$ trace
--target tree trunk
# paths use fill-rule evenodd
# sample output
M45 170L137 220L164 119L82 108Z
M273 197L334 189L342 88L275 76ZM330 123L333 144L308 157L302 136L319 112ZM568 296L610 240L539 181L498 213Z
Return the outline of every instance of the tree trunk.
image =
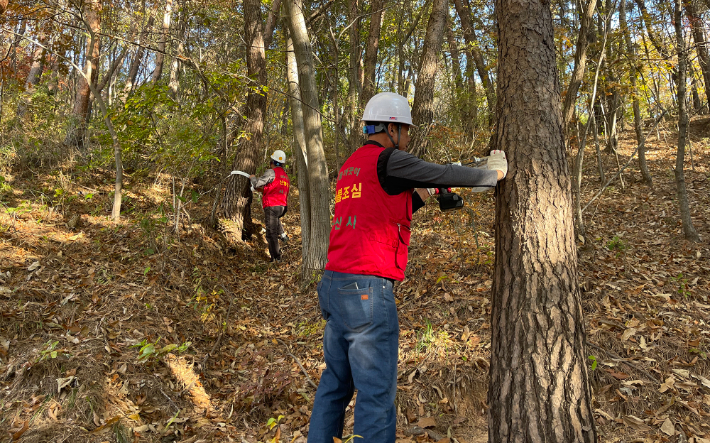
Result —
M415 127L409 146L409 152L418 157L423 157L427 151L427 138L434 121L434 92L439 56L442 46L446 21L448 14L448 0L434 0L423 45L419 70L415 86L415 95L412 107L412 119Z
M311 237L310 233L311 221L310 191L307 156L303 115L298 74L298 68L291 38L289 37L287 43L287 71L289 98L292 118L294 141L294 151L296 158L297 169L301 224L302 248L302 263L306 263Z
M468 2L464 5L461 0L454 0L455 7L461 21L462 26L467 47L473 57L479 76L481 79L488 103L489 127L493 127L494 123L495 107L496 95L494 87L489 77L487 68L481 52L478 45L471 17L471 11Z
M463 132L469 139L473 139L474 124L475 120L471 112L471 108L475 107L475 101L471 103L471 99L466 90L468 85L464 83L464 79L460 62L460 53L455 36L450 26L447 26L447 39L452 60L452 65L455 87L455 91L452 92L452 96L455 100L454 105L454 109L459 110L459 116Z
M318 95L312 51L304 17L302 0L286 0L289 11L289 25L298 66L299 81L303 103L303 115L305 134L305 144L307 148L308 170L310 193L310 207L311 211L310 238L306 259L303 264L303 275L308 277L311 273L323 270L327 260L327 254L330 226L329 202L330 198L327 167L323 147L321 124L320 107L317 99Z
M187 24L188 13L185 5L180 14L177 27L178 28L177 37L178 43L176 51L176 55L172 60L170 72L169 88L171 96L176 101L179 84L179 75L180 59L184 53L184 42ZM261 17L259 13L259 27L261 27ZM263 38L262 40L262 46L263 44Z
M383 11L384 0L374 0L371 3L370 29L365 50L364 69L364 81L363 90L360 98L361 108L363 109L369 100L375 95L376 89L376 67L377 63L379 42L381 31L381 26Z
M571 182L564 142L552 18L549 3L526 0L496 0L499 41L496 146L505 147L509 160L509 173L501 183L496 203L496 254L493 289L490 385L488 393L489 415L489 442L597 442L586 364L584 321L577 278L577 254L574 236Z
M104 76L98 84L96 89L98 93L102 93L107 84L110 84L112 78L118 68L122 63L128 51L128 45L126 45L118 56L113 61L109 67L108 71L104 75Z
M699 242L700 238L692 223L684 174L684 163L685 147L687 139L688 117L687 113L686 100L687 52L685 51L684 38L682 30L681 4L681 0L674 0L674 23L676 38L676 48L678 60L677 71L677 99L679 111L678 134L678 143L675 173L676 189L682 224L683 234L686 239L695 242Z
M348 18L349 30L349 57L348 88L347 105L349 131L348 148L346 154L348 155L355 151L359 146L362 139L360 131L358 131L360 114L358 105L359 67L360 55L361 53L359 39L359 0L350 0L350 6Z
M37 44L33 53L33 61L25 83L25 89L27 93L27 96L26 100L20 100L17 109L17 117L22 120L32 100L32 94L34 87L38 85L44 68L44 59L45 51L43 47ZM38 36L38 40L43 46L46 42L47 36L43 31Z
M158 51L156 52L155 67L152 77L152 82L155 83L159 81L162 74L165 56L167 36L168 36L170 26L172 17L172 8L173 0L166 0L166 4L163 22L163 27L158 46Z
M253 175L256 170L258 161L263 154L263 130L267 101L266 90L267 78L265 52L262 30L263 23L260 8L261 0L244 0L244 28L247 45L247 69L253 90L247 95L246 112L247 120L245 128L245 132L250 135L249 140L242 143L241 149L235 158L233 169L243 171ZM225 197L222 203L225 216L232 219L235 223L235 233L242 234L242 237L249 237L251 221L249 199L250 194L248 178L237 175L233 175L228 179Z
M129 94L132 90L136 81L137 75L144 56L145 50L144 46L146 43L148 37L148 33L154 22L154 18L151 14L148 21L140 35L139 40L139 44L136 50L133 61L131 63L126 83L124 89L124 94Z
M81 150L86 150L84 144L86 133L86 124L89 113L89 104L91 93L91 87L86 79L90 79L92 85L96 85L98 79L98 75L100 51L100 13L101 4L99 0L91 0L84 4L84 10L85 24L89 29L91 36L87 41L84 74L79 77L75 101L73 111L73 118L74 120L68 130L65 141L67 145L75 146Z
M709 111L710 109L710 56L708 48L708 44L703 27L703 21L696 8L692 0L684 0L686 13L688 18L692 33L705 86L705 90Z
M574 58L574 67L571 79L564 98L563 109L563 129L565 133L573 115L578 90L583 80L586 63L586 54L588 46L588 41L589 29L592 23L593 16L596 6L596 0L588 0L583 13L580 18L580 28L576 45L576 50Z
M268 14L264 31L264 45L265 49L268 49L273 39L273 33L275 28L278 21L281 2L283 0L273 0L271 5L271 9Z

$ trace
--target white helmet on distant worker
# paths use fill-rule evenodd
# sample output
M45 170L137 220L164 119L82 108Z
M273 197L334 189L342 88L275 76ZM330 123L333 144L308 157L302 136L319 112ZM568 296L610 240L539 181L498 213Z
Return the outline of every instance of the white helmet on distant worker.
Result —
M361 120L367 122L376 122L399 123L409 125L413 125L412 121L410 107L407 98L397 94L389 92L382 92L372 97L368 102L366 106Z
M276 162L283 164L286 162L286 154L281 150L275 150L271 156L271 159L275 161Z

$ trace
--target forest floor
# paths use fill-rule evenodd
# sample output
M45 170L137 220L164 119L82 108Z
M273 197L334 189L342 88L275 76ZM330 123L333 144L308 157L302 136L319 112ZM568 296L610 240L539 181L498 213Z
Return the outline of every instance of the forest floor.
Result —
M294 191L284 223L290 238L282 265L270 265L263 235L237 245L228 245L222 234L203 228L213 202L206 195L186 207L191 217L180 224L179 236L171 231L162 201L172 201L167 178L128 176L122 223L110 222L112 171L81 171L68 164L52 173L29 169L6 174L0 208L0 441L53 442L305 442L310 411L323 362L321 341L323 328L313 282L302 290L300 282L300 239L297 196ZM700 244L683 241L674 184L675 134L662 131L650 137L648 158L654 180L653 188L642 184L636 162L585 211L587 239L579 244L579 275L588 336L589 370L597 429L602 442L710 442L710 181L710 118L692 120L693 168L687 154L685 172L693 223L703 240ZM433 202L415 215L408 278L395 287L400 323L400 358L397 396L398 442L451 441L487 442L486 403L490 339L490 293L493 264L493 192L465 196L469 210L442 214ZM594 150L588 146L582 198L587 202L600 188ZM635 148L632 132L626 132L619 147L619 161L624 164ZM617 158L603 154L607 175L617 170ZM354 400L347 409L346 433L352 430ZM253 215L263 225L263 213L255 201Z

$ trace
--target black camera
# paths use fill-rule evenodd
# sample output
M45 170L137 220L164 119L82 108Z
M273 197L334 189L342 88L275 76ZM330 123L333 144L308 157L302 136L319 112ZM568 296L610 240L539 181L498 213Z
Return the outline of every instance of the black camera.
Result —
M446 211L454 209L458 210L464 207L464 199L459 195L446 188L439 188L438 197L439 205L441 211Z

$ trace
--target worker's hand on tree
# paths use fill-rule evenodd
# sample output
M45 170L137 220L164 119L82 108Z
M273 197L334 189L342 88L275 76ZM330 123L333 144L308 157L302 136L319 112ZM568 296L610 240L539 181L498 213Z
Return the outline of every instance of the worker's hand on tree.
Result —
M493 150L490 155L487 161L487 169L492 170L498 171L498 180L505 178L508 168L507 160L504 151L498 150Z

